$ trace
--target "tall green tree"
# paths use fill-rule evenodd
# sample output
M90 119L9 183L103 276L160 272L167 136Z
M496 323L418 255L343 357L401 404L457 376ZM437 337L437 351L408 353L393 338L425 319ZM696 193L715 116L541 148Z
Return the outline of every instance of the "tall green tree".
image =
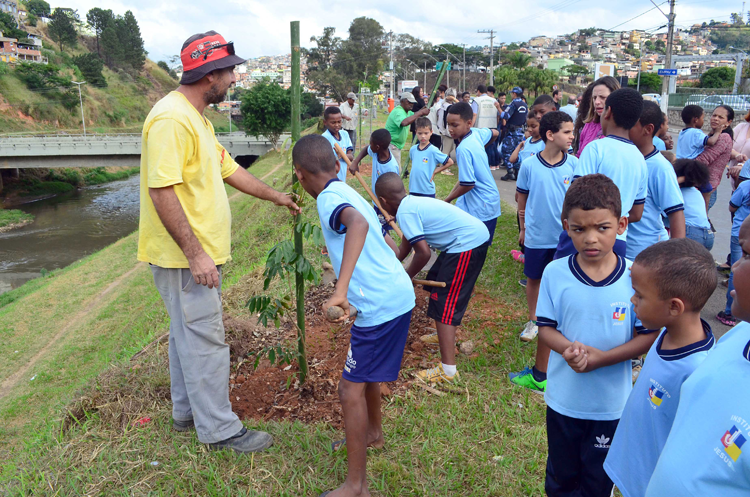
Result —
M59 7L52 12L48 26L49 35L59 46L62 53L65 46L72 47L77 46L77 37L76 26L80 21L77 11L72 9Z
M353 20L349 28L349 38L342 42L341 49L337 57L337 62L341 67L342 72L349 78L355 81L363 80L370 75L379 73L382 68L382 64L386 51L382 44L385 31L378 21L365 17L360 17Z
M240 108L246 133L253 136L266 136L276 148L280 136L289 126L289 117L291 113L291 103L290 94L277 84L262 80L242 95L242 102Z
M494 70L494 85L498 90L507 92L515 86L520 85L519 74L519 70L509 66L502 66Z
M114 26L109 26L102 31L101 38L102 55L107 66L114 69L122 58L122 47L119 41L116 30Z
M51 8L49 3L44 0L28 0L26 3L26 7L28 14L33 15L37 17L49 17L51 12Z
M99 56L93 53L86 53L73 58L73 62L79 69L89 85L100 87L107 87L107 79L102 75L103 66L103 62Z
M540 69L536 67L526 67L519 72L519 79L522 87L537 96L543 93L550 93L552 90L552 86L558 81L558 75L554 71L547 69Z
M734 68L726 67L717 67L709 69L702 74L700 80L700 87L705 88L731 88L734 84L735 72L736 72Z
M655 73L642 72L640 76L640 93L660 93L662 85L662 78ZM637 78L629 80L629 86L633 88L637 88Z
M7 37L19 39L23 39L27 37L27 33L22 30L18 28L18 25L15 18L9 13L0 11L0 31L2 31L3 35Z
M107 10L96 7L88 11L86 15L87 22L90 28L94 31L96 40L97 50L97 54L101 55L100 42L102 32L113 23L115 17L112 10L107 9Z
M503 52L501 59L503 63L520 70L525 68L529 66L533 59L533 57L529 55L523 53L519 51L512 52Z
M117 25L118 37L123 47L123 62L135 72L141 71L144 66L147 54L144 48L144 44L138 23L131 10L127 10L122 18L117 18Z
M358 78L354 78L344 72L338 58L342 45L342 38L335 36L335 27L325 27L322 36L314 37L309 40L317 45L309 49L302 49L307 61L308 67L306 71L306 77L313 85L321 96L331 96L342 102L345 96L354 86Z

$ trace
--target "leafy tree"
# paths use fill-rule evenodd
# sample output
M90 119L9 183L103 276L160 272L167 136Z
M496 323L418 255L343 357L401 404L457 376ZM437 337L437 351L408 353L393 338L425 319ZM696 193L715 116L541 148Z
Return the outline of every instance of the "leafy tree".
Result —
M500 91L507 91L511 88L520 84L519 77L519 70L507 65L495 69L494 76L494 86Z
M579 35L581 36L588 37L596 35L598 31L598 29L594 27L590 27L592 28L588 28L579 30Z
M729 88L734 86L735 70L736 69L728 67L718 67L709 69L702 74L700 80L700 87L705 88Z
M18 25L15 18L10 13L6 12L0 11L0 31L2 31L3 35L11 38L22 39L27 37L27 33L22 30L18 28Z
M574 64L572 65L564 66L561 70L561 72L564 72L572 76L585 76L589 74L589 70L587 67L580 65Z
M51 20L48 27L50 37L59 45L61 52L64 52L64 46L75 47L77 44L77 39L76 24L80 22L77 11L75 10L60 7L55 9L50 18Z
M61 87L68 88L72 86L70 78L59 75L60 68L53 64L19 63L16 68L15 73L26 85L30 90L49 90Z
M26 3L26 7L28 14L38 17L49 17L51 12L50 4L43 0L28 0Z
M519 51L513 52L504 52L501 57L504 64L508 65L516 69L522 69L528 66L532 62L533 58L532 56L523 53Z
M518 44L514 42L511 42L507 47L508 50L513 51L517 50L520 48Z
M726 29L715 29L711 31L710 40L721 49L726 49L731 46L744 50L750 49L750 28L730 28Z
M173 79L177 79L177 76L174 70L170 68L168 64L164 61L159 61L157 64L158 68L159 67L169 74L169 76L173 78Z
M265 81L261 81L242 95L242 102L240 108L246 133L253 136L266 136L276 148L280 134L286 130L290 123L291 107L290 94L277 84Z
M527 67L519 72L519 81L522 87L531 92L536 96L543 93L547 93L551 92L553 86L558 79L558 75L554 71L547 69L541 69L534 67Z
M662 78L655 73L641 72L640 79L640 89L641 93L660 93L662 85ZM629 81L629 86L633 88L637 88L637 78Z
M88 84L98 87L107 87L107 79L102 75L103 65L103 61L95 53L86 53L73 58L73 63L78 67L85 78Z
M342 46L342 39L335 36L335 27L325 27L322 36L317 37L313 36L310 41L315 43L316 47L308 49L303 49L303 55L307 58L308 68L306 72L306 77L313 85L321 96L332 96L340 101L344 100L345 95L353 88L359 78L353 78L342 71L337 61L337 56Z
M301 95L301 114L303 119L309 119L309 118L322 116L324 108L314 93L304 92Z
M144 44L138 23L132 12L128 9L122 18L118 17L116 20L118 37L123 46L124 63L131 67L136 72L142 70L145 63L146 55Z
M740 13L731 13L730 16L731 23L734 25L742 25L744 24L742 16Z
M101 56L100 43L100 39L103 31L113 23L115 17L112 11L108 9L106 10L96 7L88 11L86 15L87 22L90 28L94 31L96 40L97 52Z
M358 81L366 78L370 75L379 73L382 67L382 62L386 52L382 45L384 30L378 21L365 17L360 17L353 20L349 28L349 38L342 42L340 51L337 57L336 63L341 71L351 80Z
M109 26L102 31L101 38L102 55L107 66L114 68L121 59L122 47L119 41L116 30L114 26Z

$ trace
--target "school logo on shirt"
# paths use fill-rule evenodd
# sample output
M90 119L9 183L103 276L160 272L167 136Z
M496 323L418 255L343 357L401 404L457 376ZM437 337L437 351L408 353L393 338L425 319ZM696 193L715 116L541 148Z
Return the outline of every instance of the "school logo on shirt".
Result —
M351 370L356 368L356 360L353 359L352 351L350 346L348 351L346 363L344 367L345 371L350 372L351 372Z
M627 311L627 307L615 307L615 309L613 313L613 320L618 321L623 321L626 319Z
M736 425L733 425L731 429L725 432L725 433L721 438L721 442L727 455L734 461L736 462L742 452L741 449L746 440L746 439Z
M609 449L610 447L610 438L605 436L603 433L601 436L595 436L597 443L593 444L595 448Z
M648 395L651 401L654 406L660 406L663 400L664 392L660 390L656 387L652 385L649 389Z
M427 157L424 157L422 161L423 163L427 164L429 161Z
M564 176L563 179L563 183L565 186L569 186L570 184L571 179L570 176Z

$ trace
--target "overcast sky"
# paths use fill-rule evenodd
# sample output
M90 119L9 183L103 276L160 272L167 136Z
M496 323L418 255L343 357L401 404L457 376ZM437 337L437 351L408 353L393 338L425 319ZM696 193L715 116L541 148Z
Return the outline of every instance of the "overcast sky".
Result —
M667 23L665 17L656 9L646 12L654 6L647 0L603 2L599 0L539 0L527 3L507 0L486 3L494 7L480 13L475 6L484 2L473 2L461 11L435 7L443 2L418 0L406 1L380 0L369 3L337 0L272 0L268 1L242 0L209 1L203 0L108 0L105 5L119 15L131 9L139 23L149 57L156 61L178 54L184 40L195 33L216 30L229 41L234 41L238 55L247 58L288 53L290 45L289 23L293 20L300 20L302 46L310 46L310 37L320 35L325 26L334 26L339 36L346 37L349 24L355 17L366 16L378 20L385 29L400 33L408 33L434 43L465 43L470 46L488 44L487 36L475 32L481 29L497 29L497 42L524 41L535 35L557 35L593 26L605 29L655 29ZM743 2L720 0L678 0L676 10L678 27L711 20L728 20L730 12L740 12ZM84 21L87 10L103 4L97 0L53 0L50 5L76 8ZM662 0L653 0L664 10L668 13L668 4ZM530 4L534 6L534 10L517 7Z

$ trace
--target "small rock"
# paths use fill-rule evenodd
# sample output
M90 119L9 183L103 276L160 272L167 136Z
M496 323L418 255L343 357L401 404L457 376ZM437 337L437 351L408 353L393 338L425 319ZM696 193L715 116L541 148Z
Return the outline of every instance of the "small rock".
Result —
M465 355L469 355L473 353L474 349L474 342L470 340L469 340L462 342L460 345L460 352Z
M522 409L524 407L522 403L518 403L517 406Z
M235 379L235 383L240 384L244 383L245 382L245 378L244 375L240 375Z
M35 380L36 376L35 374L33 377L31 377L29 381L31 381Z

